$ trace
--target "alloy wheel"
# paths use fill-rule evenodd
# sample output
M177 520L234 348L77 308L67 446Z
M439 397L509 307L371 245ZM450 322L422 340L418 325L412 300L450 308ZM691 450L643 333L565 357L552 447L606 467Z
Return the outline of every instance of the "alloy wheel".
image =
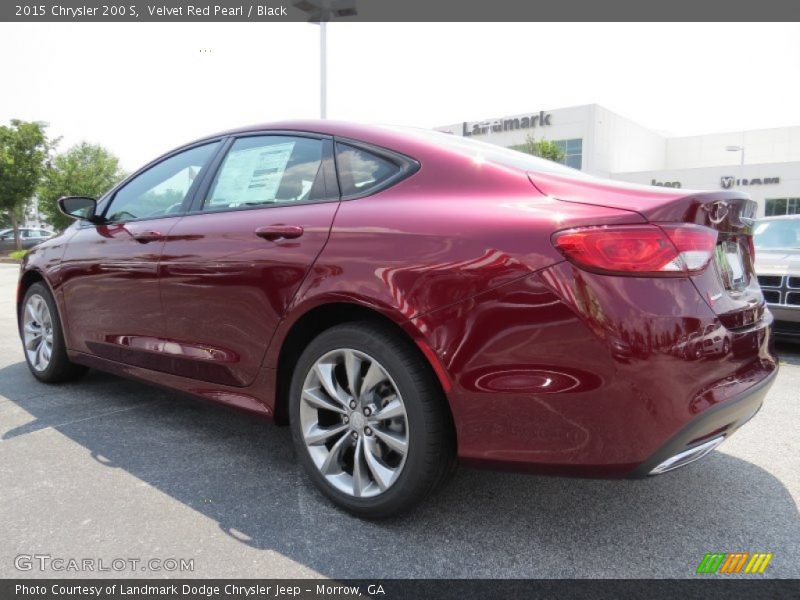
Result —
M408 419L401 394L388 372L376 359L362 352L351 349L338 349L327 353L317 360L307 374L303 385L300 407L300 423L304 444L318 470L335 489L354 497L364 498L375 496L388 490L397 480L405 464L409 444Z
M32 294L25 303L23 318L23 336L24 346L29 363L38 372L44 371L49 367L53 349L53 323L49 308L44 298L38 294Z

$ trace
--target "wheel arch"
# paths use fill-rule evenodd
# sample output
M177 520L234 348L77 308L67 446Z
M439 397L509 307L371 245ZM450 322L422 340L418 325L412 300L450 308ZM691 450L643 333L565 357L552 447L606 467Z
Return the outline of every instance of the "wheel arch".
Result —
M452 420L453 413L448 394L452 387L449 376L433 350L421 334L408 322L402 324L375 309L353 302L329 302L312 307L297 317L288 328L280 341L275 362L276 373L274 407L274 421L279 424L288 424L289 391L296 363L303 351L313 339L324 331L340 324L359 322L371 322L390 329L406 340L429 369L433 379L437 382L442 399L447 405ZM455 436L456 427L451 423Z

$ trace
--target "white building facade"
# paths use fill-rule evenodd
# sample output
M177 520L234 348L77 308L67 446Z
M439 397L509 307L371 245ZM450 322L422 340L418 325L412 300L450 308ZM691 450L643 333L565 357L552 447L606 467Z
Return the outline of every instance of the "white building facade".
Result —
M538 140L545 139L555 142L565 152L563 163L594 175L636 183L684 188L696 190L739 189L746 191L759 205L759 216L800 213L800 127L790 127L682 137L670 137L647 128L597 105L587 105L546 111L538 110L525 114L442 126L437 129L508 147L523 145L529 137Z

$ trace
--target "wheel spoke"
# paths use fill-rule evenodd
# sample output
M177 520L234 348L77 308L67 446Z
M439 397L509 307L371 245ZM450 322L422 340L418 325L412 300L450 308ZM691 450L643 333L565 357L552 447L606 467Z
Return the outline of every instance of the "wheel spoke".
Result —
M368 472L368 468L365 464L364 453L365 455L364 444L364 437L358 439L355 449L354 457L353 476L353 495L357 497L361 497L363 493L370 484Z
M307 444L312 446L324 444L326 442L331 438L346 431L349 427L345 424L341 424L328 428L322 428L317 424L313 424L304 434L304 438Z
M394 418L405 416L405 410L401 401L395 395L389 398L389 402L377 412L373 414L370 418L371 421L382 421Z
M36 309L34 306L33 298L28 304L26 308L28 314L30 318L34 323L38 323L38 317Z
M359 391L359 398L363 399L364 395L370 392L380 383L386 379L386 375L383 370L377 362L373 361L370 365L361 384Z
M336 412L342 414L346 414L346 411L341 404L332 402L325 397L320 389L308 389L303 391L303 400L315 408Z
M382 491L386 489L392 484L395 475L395 471L383 465L375 455L376 448L374 440L364 443L364 454L365 460L374 481Z
M40 332L35 332L26 337L25 344L26 349L33 351L37 349L38 345L42 343L42 338Z
M45 316L44 311L46 307L45 303L38 296L36 299L35 309L37 317L37 321L41 324L43 324Z
M334 378L334 364L330 363L317 363L314 368L317 377L325 391L331 398L343 406L347 406L348 399L336 382Z
M321 466L319 467L321 472L326 475L330 475L341 471L341 466L339 463L339 458L343 450L346 448L349 443L349 438L347 435L343 435L333 446L330 450Z
M345 350L344 355L345 368L347 379L348 391L354 398L359 396L358 383L361 367L363 362L352 350Z
M373 431L376 437L377 437L391 449L402 455L406 454L408 445L406 440L395 434L375 428Z
M37 347L35 351L34 362L34 367L39 370L43 370L45 368L42 364L42 360L43 348L44 344L40 343Z

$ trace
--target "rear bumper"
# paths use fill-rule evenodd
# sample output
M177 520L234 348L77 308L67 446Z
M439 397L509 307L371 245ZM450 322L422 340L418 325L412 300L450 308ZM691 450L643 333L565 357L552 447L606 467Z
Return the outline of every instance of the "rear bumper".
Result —
M709 408L689 423L630 474L630 478L639 478L670 471L702 457L716 445L711 443L731 436L736 430L752 418L759 411L770 388L774 382L778 372L777 367L769 376L722 404ZM668 462L677 458L675 463ZM693 455L692 450L698 451Z
M428 339L453 383L448 395L457 430L460 457L463 462L487 467L592 477L627 477L653 468L671 456L722 435L729 435L758 410L778 363L772 348L772 315L767 310L757 322L735 329L726 329L690 280L602 276L583 272L564 262L534 275L437 311L435 322L426 315L414 320L421 330L429 332ZM700 351L687 351L687 347L701 341Z

